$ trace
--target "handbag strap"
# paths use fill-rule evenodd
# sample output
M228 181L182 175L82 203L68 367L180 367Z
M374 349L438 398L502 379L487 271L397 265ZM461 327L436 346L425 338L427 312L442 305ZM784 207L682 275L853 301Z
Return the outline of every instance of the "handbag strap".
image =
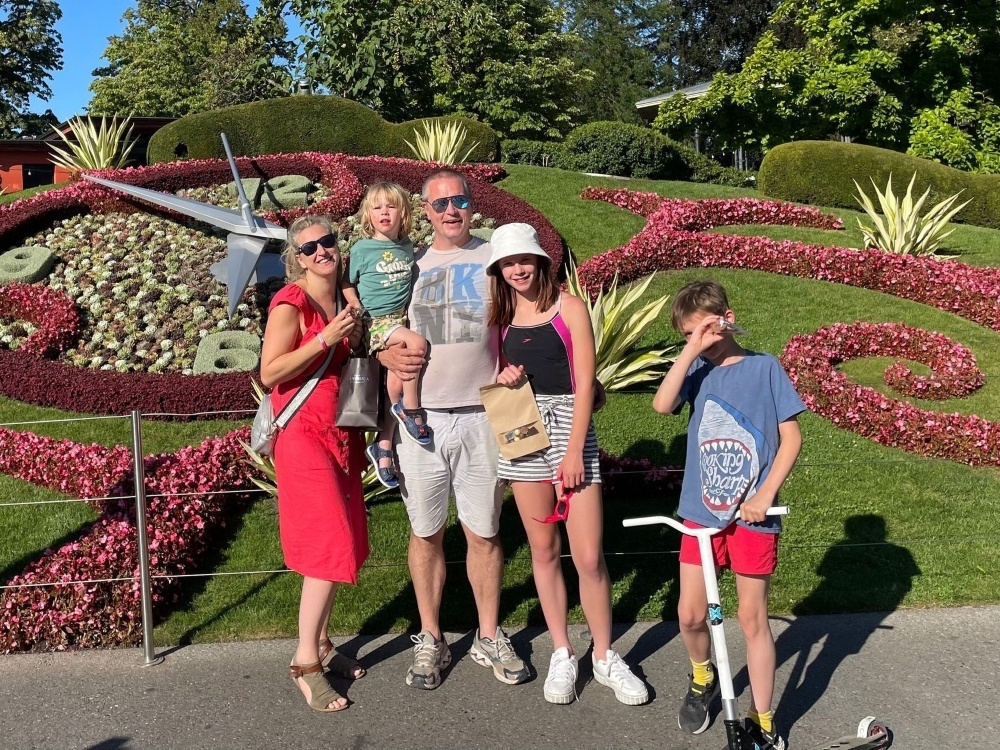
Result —
M284 429L297 411L304 403L314 390L319 380L323 376L334 356L336 346L331 346L323 362L299 388L295 395L285 406L275 418L275 424L280 429ZM341 299L339 289L336 295L335 316L341 312Z

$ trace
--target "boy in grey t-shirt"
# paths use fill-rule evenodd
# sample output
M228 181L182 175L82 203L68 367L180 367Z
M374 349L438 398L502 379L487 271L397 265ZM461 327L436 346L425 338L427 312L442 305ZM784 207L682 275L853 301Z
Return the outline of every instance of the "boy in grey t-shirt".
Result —
M716 566L731 568L736 578L740 622L747 644L747 662L753 701L746 724L747 732L761 750L785 750L786 744L773 723L771 705L775 668L775 648L768 621L767 598L770 576L776 568L780 524L764 513L777 502L778 491L790 472L801 449L801 435L795 416L806 409L779 362L773 356L745 350L733 339L735 317L723 288L713 281L692 282L681 289L672 303L672 323L688 341L654 396L653 408L662 414L678 413L685 402L691 405L687 451L679 511L688 526L726 528L712 538ZM696 538L684 535L680 549L679 625L692 665L689 688L678 715L679 727L696 735L709 726L708 706L720 687L710 660L710 637L705 615L708 605ZM741 520L730 525L737 512Z

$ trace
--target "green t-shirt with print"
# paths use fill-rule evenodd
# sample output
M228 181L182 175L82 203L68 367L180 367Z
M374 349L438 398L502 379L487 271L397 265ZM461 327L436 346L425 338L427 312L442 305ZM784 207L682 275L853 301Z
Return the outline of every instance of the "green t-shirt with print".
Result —
M357 289L359 298L371 316L386 315L407 307L412 293L414 270L414 254L412 242L408 239L392 241L368 238L360 240L350 248L348 279Z

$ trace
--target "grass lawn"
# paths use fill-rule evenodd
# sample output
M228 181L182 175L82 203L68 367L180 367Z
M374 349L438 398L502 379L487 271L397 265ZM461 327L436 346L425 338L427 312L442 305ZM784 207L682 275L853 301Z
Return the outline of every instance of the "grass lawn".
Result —
M874 444L808 413L801 418L805 442L802 456L782 498L793 508L782 539L781 564L771 589L774 613L878 610L1000 601L1000 583L987 563L1000 514L1000 471L926 459ZM937 404L915 401L924 408L975 414L1000 421L1000 334L941 311L875 292L826 283L746 271L699 269L659 274L647 294L670 295L690 279L709 276L725 284L742 325L750 331L747 347L778 354L790 337L837 321L895 321L943 332L974 350L987 384L971 397ZM623 243L643 227L644 220L607 204L578 199L587 185L617 186L686 198L757 196L756 191L683 183L597 178L550 169L516 166L499 186L537 206L564 236L579 262ZM299 579L285 572L189 579L183 603L156 630L159 643L293 635ZM605 546L613 579L616 620L672 618L676 598L677 534L661 528L622 529L621 518L673 510L677 498L652 496L638 488L607 499ZM407 521L397 495L383 495L370 508L372 555L359 586L343 588L332 626L341 632L401 630L416 624L416 607L406 568ZM602 446L611 453L672 465L682 464L686 418L657 416L650 408L651 389L613 395L596 420ZM39 550L63 540L92 518L87 507L76 504L0 510L4 531L0 565L10 575ZM206 567L220 573L282 569L274 502L263 498L230 524L227 535ZM511 500L502 517L502 537L508 557L501 614L507 624L541 623L526 542ZM445 535L450 579L442 626L462 630L473 626L473 602L464 574L464 545L454 524ZM167 451L230 428L228 422L182 424L146 423L143 441L148 452ZM840 211L848 231L828 232L780 227L728 228L724 231L827 244L861 245L853 211ZM1000 266L1000 232L960 226L947 244L969 263ZM106 421L27 428L84 441L130 444L127 422ZM886 360L862 360L843 368L854 381L887 391L880 378ZM0 400L0 423L50 418L61 413ZM54 494L0 476L0 497L20 499L56 499ZM676 340L665 319L647 334L647 343ZM731 581L725 579L723 597L733 596Z

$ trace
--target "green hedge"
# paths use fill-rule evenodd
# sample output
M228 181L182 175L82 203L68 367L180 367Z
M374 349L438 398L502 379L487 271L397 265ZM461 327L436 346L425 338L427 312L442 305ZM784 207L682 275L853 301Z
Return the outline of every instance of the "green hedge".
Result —
M350 154L360 156L374 155L413 158L413 153L403 140L414 142L414 131L422 130L421 119L398 124L389 123L368 107L340 97L317 95L305 95L266 100L186 116L162 128L151 138L146 157L150 164L181 159L225 158L219 134L225 132L235 155L253 156L267 154L312 151ZM468 160L478 162L496 162L499 154L499 139L489 126L464 117L428 118L429 119L461 122L468 131L467 143L479 142Z
M565 160L563 143L555 142L549 142L524 139L507 139L500 142L501 161L506 164L524 164L538 166L545 166L562 167Z
M917 174L913 192L918 196L931 187L928 205L932 205L963 190L961 200L971 199L971 203L957 216L956 221L992 228L1000 228L1000 176L967 173L935 162L880 148L832 141L801 141L781 145L768 152L759 169L759 188L766 196L815 205L857 209L855 180L872 196L871 179L883 191L891 173L895 192L904 192L913 174Z
M755 172L726 167L691 147L671 140L648 129L625 123L601 122L582 126L572 133L565 143L515 139L501 140L501 161L508 164L524 164L590 172L599 172L621 176L650 177L654 179L677 179L736 187L756 186Z
M648 128L626 123L610 121L601 121L579 126L568 135L564 143L566 167L578 171L640 178L685 180L690 178L693 171L684 156L685 147Z

